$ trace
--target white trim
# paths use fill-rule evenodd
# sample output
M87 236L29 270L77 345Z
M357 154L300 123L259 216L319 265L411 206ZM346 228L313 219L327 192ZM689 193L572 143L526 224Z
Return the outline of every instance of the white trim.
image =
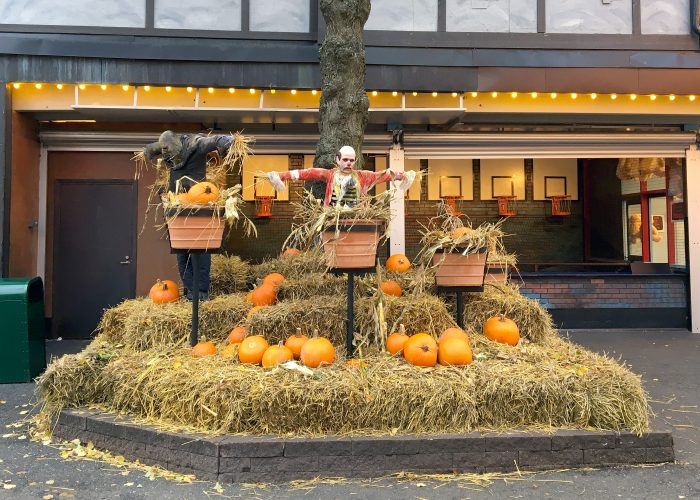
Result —
M46 240L48 208L47 192L48 188L48 155L47 148L42 144L40 148L39 164L38 197L38 216L37 239L37 251L36 274L41 277L45 284L46 281Z
M700 152L696 146L690 146L686 152L686 194L688 245L687 265L689 270L690 305L692 322L691 329L693 333L700 333Z
M405 254L405 224L404 191L400 189L395 189L390 206L391 213L390 230L390 255L397 254ZM404 162L405 156L404 151L399 145L395 145L389 150L388 157L389 167L392 172L404 172Z

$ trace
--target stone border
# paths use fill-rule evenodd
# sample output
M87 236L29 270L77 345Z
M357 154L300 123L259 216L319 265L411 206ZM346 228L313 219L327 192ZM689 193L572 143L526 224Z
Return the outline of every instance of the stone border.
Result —
M338 476L356 478L379 477L403 471L427 473L496 472L515 471L517 467L522 470L534 470L673 462L675 456L670 432L651 432L640 437L631 433L576 431L561 430L551 434L535 433L494 434L479 433L338 438L290 438L243 436L212 437L196 434L162 432L151 426L137 425L128 419L90 410L62 410L53 432L56 437L68 440L78 439L84 443L91 441L95 446L150 465L158 465L176 472L193 474L199 479L224 482L282 482L298 479Z

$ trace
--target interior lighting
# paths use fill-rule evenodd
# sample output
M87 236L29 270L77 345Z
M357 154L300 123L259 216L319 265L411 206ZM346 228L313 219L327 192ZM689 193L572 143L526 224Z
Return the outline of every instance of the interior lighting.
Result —
M186 91L189 93L193 92L193 87L188 87L187 86Z
M235 89L233 88L229 88L228 90L230 94L231 94L235 93Z
M276 89L272 89L270 90L271 94L275 94L276 93Z
M106 89L107 91L107 85L105 84L101 84L103 85L100 85L101 90L105 91Z
M577 99L578 96L577 93L571 93L570 95L572 99Z
M433 97L437 97L438 93L435 91L433 91L432 94Z
M172 91L172 87L170 86L166 86L165 88L166 92L170 92Z
M657 98L658 97L654 94L651 94L650 96L650 100L655 101Z
M62 90L64 86L62 85L64 84L57 84L56 86L58 90Z
M148 92L150 91L151 87L149 85L145 85L144 88L145 91Z
M531 96L532 98L536 98L538 97L538 93L536 92L531 92Z
M373 96L377 96L378 94L379 93L375 90L371 92L372 97Z
M610 96L612 100L616 100L617 98L617 94L613 94L615 93L611 94L611 96Z
M35 86L36 89L40 89L42 88L42 84L40 83L36 83Z
M214 92L214 88L212 87L208 87L208 93L213 94Z
M79 87L80 90L85 90L86 86L85 84L80 84Z
M498 92L494 91L491 94L492 97L495 98L498 96Z
M478 95L478 93L476 92L471 92L471 96L474 98L476 98Z
M418 95L419 94L415 91L413 91L412 94L414 97Z
M518 95L518 93L516 92L511 92L511 96L512 98L516 98Z
M691 102L696 100L696 96L695 95L691 95L690 94L689 99Z
M297 94L297 90L296 89L292 89L291 92L292 95L296 95ZM375 91L373 95L376 95L376 93Z
M256 90L254 88L250 88L252 89L249 89L250 94L255 94Z
M397 91L393 91L392 94L392 96L396 97L398 94L398 92Z
M458 93L457 95L457 92L452 92L452 97L457 97Z
M597 93L592 93L590 96L592 100L598 99L596 98L598 97Z
M634 101L637 99L637 95L635 94L631 94L630 97L631 100Z
M317 95L318 91L315 89L314 88L311 92L313 96Z
M13 88L15 89L19 89L21 85L19 84L21 83L13 83Z
M672 95L669 95L669 100L671 101L675 101L676 97L674 94L670 94Z
M554 92L550 94L550 96L552 99L556 99L557 97L557 93Z
M128 91L129 89L129 85L125 85L127 84L123 85L122 86L122 90L124 91Z

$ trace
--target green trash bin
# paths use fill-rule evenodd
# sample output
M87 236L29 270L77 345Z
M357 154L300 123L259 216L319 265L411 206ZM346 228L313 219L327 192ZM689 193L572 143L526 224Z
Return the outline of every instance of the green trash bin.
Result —
M0 352L0 383L16 383L29 382L46 369L45 350L44 292L41 278L37 277L29 279L0 279L0 335L4 344Z

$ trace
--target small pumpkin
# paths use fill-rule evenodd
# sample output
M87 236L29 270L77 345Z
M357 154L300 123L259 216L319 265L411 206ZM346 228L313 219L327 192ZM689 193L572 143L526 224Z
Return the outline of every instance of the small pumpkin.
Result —
M302 254L301 250L294 248L288 248L283 251L282 256L283 257L294 256Z
M440 336L438 340L438 344L439 344L446 340L450 338L458 338L463 340L469 343L470 339L469 335L462 329L458 327L451 327L444 330Z
M274 272L265 276L263 280L263 284L272 284L276 289L279 285L285 281L285 277L281 274L276 272Z
M235 326L231 331L228 336L228 340L229 344L234 344L239 343L245 338L247 334L247 329L243 326Z
M223 348L220 352L220 357L228 359L235 359L238 351L239 343L231 343Z
M520 338L518 326L514 321L502 314L491 318L485 322L483 329L483 335L493 341L514 346L518 344Z
M392 332L387 339L386 346L389 353L393 355L396 355L402 352L406 343L409 338L405 332L405 328L403 324L400 323L399 332Z
M400 286L396 281L392 280L387 280L382 283L380 287L384 294L399 297L402 295L402 290Z
M293 354L294 359L300 359L301 350L304 344L309 340L308 336L302 334L301 328L297 328L295 334L287 338L285 342L285 346L290 349Z
M395 254L390 256L387 260L386 265L388 271L396 273L402 273L406 271L410 268L411 264L410 260L406 256L402 254Z
M291 350L284 346L282 342L277 345L270 346L263 354L261 362L263 368L272 368L280 364L284 363L293 359L293 354Z
M217 201L220 195L220 192L217 186L210 182L205 181L194 184L188 191L187 193L190 203L201 204L206 204Z
M349 368L354 369L366 368L368 365L366 361L356 358L351 358L346 361L345 366Z
M238 351L238 355L240 363L255 364L260 364L263 356L265 352L269 347L267 340L261 336L249 336L244 339L239 346Z
M252 292L251 297L251 301L254 306L265 306L272 305L276 302L277 298L276 287L270 283L264 283L258 287Z
M320 337L315 337L308 340L301 348L300 357L301 362L307 367L314 368L325 365L329 365L333 363L335 353L334 348L330 341L326 338Z
M192 203L188 193L179 193L177 196L177 200L182 204L184 205Z
M252 303L253 299L252 300L253 292L254 291L251 291L246 294L245 300L251 303Z
M462 339L456 337L452 337L440 342L438 348L438 359L440 364L444 366L464 366L472 363L472 352L469 343Z
M435 366L437 361L438 349L437 342L428 333L418 333L408 338L403 349L404 358L410 363L416 366L427 367Z
M204 342L200 342L192 348L192 355L195 357L203 357L213 355L217 353L217 349L214 343L208 341Z
M453 240L459 240L468 236L472 234L475 231L471 228L466 226L462 226L457 228L452 231L451 236Z
M152 286L149 292L149 296L152 301L157 304L162 304L177 301L180 297L180 292L176 283L171 280L157 280L156 284Z
M268 307L266 306L254 306L249 310L247 314L247 318L249 319L256 313L265 307Z

